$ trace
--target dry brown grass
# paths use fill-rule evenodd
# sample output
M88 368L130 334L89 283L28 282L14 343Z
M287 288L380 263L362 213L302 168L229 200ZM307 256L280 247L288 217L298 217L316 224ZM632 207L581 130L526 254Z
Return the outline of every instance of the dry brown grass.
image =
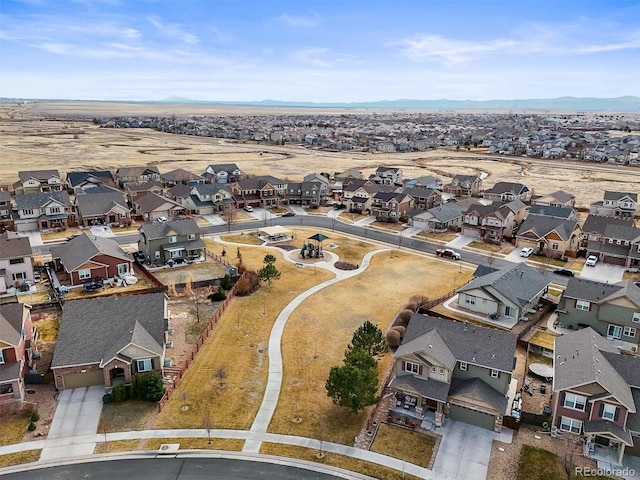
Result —
M467 245L468 247L472 248L486 251L491 252L498 252L502 249L501 245L499 245L491 244L480 241L473 241Z
M103 442L97 443L94 450L93 454L99 454L119 452L129 452L139 450L141 450L139 440L129 440L113 441Z
M144 449L149 450L158 450L163 443L180 443L180 450L193 449L207 449L233 451L242 451L245 441L241 439L211 438L211 442L209 445L208 438L173 438L151 439L146 440L144 444Z
M246 244L253 245L260 245L265 242L258 237L256 233L242 233L238 234L227 235L221 236L221 240L225 242Z
M370 450L379 453L399 459L403 460L409 463L421 466L427 468L433 452L433 448L435 444L435 438L429 435L421 434L408 429L386 424L381 424L378 429L376 436Z
M448 242L456 238L457 234L448 231L440 233L436 232L421 232L416 235L417 237L426 239L432 241L444 243Z
M0 455L0 468L28 463L37 462L40 458L41 453L42 449L36 449L32 450L28 450L11 454Z
M155 414L157 410L157 405L152 402L137 400L130 400L123 402L114 402L103 405L98 430L99 433L103 433L138 430L145 430L148 422Z
M27 430L30 420L30 416L20 415L3 416L0 425L0 446L4 446L21 442L24 434Z
M380 480L418 480L418 477L373 463L341 455L323 451L321 455L318 450L304 447L264 442L261 447L260 453L264 454L288 457L329 465L350 471L361 473Z
M214 335L210 337L191 368L159 416L155 428L202 428L206 408L209 408L211 421L214 428L246 429L250 426L261 403L267 376L268 359L267 354L267 344L272 325L280 311L298 294L316 284L333 277L330 272L318 271L312 276L309 271L297 268L292 264L283 261L280 253L259 247L240 247L243 261L249 268L259 268L265 255L269 253L277 257L276 267L282 272L281 278L270 286L264 286L248 297L238 297L231 302L227 311L216 328ZM225 368L227 376L222 387L213 375L220 366ZM227 258L233 262L236 255L236 248L227 247ZM221 248L207 240L212 250L217 251Z
M282 340L284 375L281 395L269 431L317 438L321 437L337 443L352 444L355 436L359 434L366 412L355 415L334 405L327 396L324 385L331 367L340 364L353 332L367 320L386 330L396 313L412 295L424 295L431 298L441 296L471 278L472 270L452 270L450 264L403 252L392 251L393 261L389 260L390 252L383 252L375 255L368 269L359 275L328 287L304 301L292 314L286 326ZM379 372L384 372L392 357L388 353L380 362Z

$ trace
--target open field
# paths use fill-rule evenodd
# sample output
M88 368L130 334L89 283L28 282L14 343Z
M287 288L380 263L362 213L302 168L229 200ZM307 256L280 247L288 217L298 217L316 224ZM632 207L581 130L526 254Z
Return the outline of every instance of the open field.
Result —
M6 104L0 106L0 183L7 184L17 180L17 172L27 165L32 169L58 168L62 173L88 169L115 169L122 166L157 165L161 172L180 167L198 173L202 173L208 164L236 162L242 170L256 175L269 174L297 181L306 174L319 170L333 172L357 166L366 176L382 165L401 167L406 177L433 174L446 181L455 174L489 174L484 184L491 185L498 181L518 181L527 184L536 194L562 189L575 193L579 207L601 198L605 190L636 191L640 185L640 169L631 167L613 167L608 171L601 165L579 163L563 160L558 162L484 155L468 152L440 149L428 152L396 153L330 152L313 150L297 145L280 146L252 143L239 143L229 140L162 133L147 129L100 129L89 120L95 116L142 115L243 115L293 113L287 110L197 105L152 105L90 102L84 103L51 102L22 105ZM302 110L294 110L298 113L309 113ZM312 110L317 115L322 111Z

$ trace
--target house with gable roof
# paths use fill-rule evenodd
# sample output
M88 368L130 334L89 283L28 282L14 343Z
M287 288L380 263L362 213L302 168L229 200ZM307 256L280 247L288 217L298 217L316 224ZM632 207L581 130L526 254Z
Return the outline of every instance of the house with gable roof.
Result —
M164 222L145 223L139 227L138 249L145 254L145 258L149 261L156 264L164 264L170 261L178 263L199 259L204 256L205 244L201 237L201 231L196 221L191 218L179 218Z
M602 200L590 204L589 213L591 214L600 215L623 218L631 218L633 219L636 213L637 199L637 193L606 191L605 192Z
M34 193L15 196L15 210L13 213L13 217L15 229L19 232L32 231L42 231L59 228L64 229L68 227L69 223L69 218L72 213L72 206L67 191L53 191L49 192Z
M463 229L463 234L469 236L478 237L484 241L487 242L500 244L503 240L512 238L517 228L518 223L516 213L522 214L526 210L526 206L518 198L508 203L494 202L488 205L480 204L476 204L469 207L464 216Z
M555 338L555 347L552 404L552 434L557 431L583 436L585 442L584 453L588 458L603 461L614 467L622 465L624 454L640 456L640 375L640 357L620 354L616 346L591 328L587 327Z
M205 183L205 179L203 176L195 174L186 170L181 168L178 168L165 173L160 175L160 179L165 187L171 187L176 185L181 184L192 186L199 183Z
M587 243L587 254L597 256L603 263L607 263L629 267L638 267L640 264L640 229L633 226L629 226L611 223L608 223L605 227L604 232L599 240L589 240ZM616 220L613 216L611 220Z
M374 173L369 176L369 180L377 184L388 185L392 186L397 185L401 185L403 180L403 172L401 168L393 167L378 167Z
M370 209L371 215L375 216L377 221L398 223L400 221L405 221L408 217L408 212L414 208L414 200L412 196L406 193L388 192L377 192L373 197Z
M464 204L457 202L450 202L425 211L417 210L410 212L410 222L413 227L419 227L426 231L439 232L443 232L450 229L455 230L461 228L463 223L464 215L468 207Z
M553 217L542 215L528 215L520 227L516 237L516 248L532 247L538 255L546 255L552 258L560 258L575 255L579 247L582 237L582 231L576 219L568 219Z
M85 193L76 195L75 200L78 221L82 226L103 225L113 225L122 226L131 224L131 212L124 195L121 191L107 187L94 187L84 190Z
M22 237L13 232L8 231L0 234L0 295L5 295L10 287L20 287L26 282L34 282L33 267L33 254L30 243L29 237Z
M95 171L73 172L67 173L66 183L66 188L72 191L76 194L81 193L86 189L95 187L101 185L111 186L114 185L114 180L111 171Z
M442 204L442 194L439 190L418 186L414 186L410 187L405 187L402 192L409 195L414 199L414 208L425 211L438 206Z
M176 216L188 214L188 209L181 204L164 196L153 193L149 193L133 203L136 215L140 216L146 221L154 221L162 218L169 219L175 218Z
M464 175L458 174L453 177L450 183L444 185L442 190L446 193L449 193L455 196L465 196L467 197L480 195L482 188L482 180L480 176L476 175Z
M197 184L191 188L189 196L177 201L191 211L199 215L205 215L217 213L224 211L226 205L234 203L229 186L224 184Z
M164 367L168 316L167 299L165 293L148 293L148 294L116 296L66 301L51 366L53 371L55 385L58 390L98 385L111 386L119 383L130 384L133 376L153 371L161 375Z
M395 374L388 387L394 394L388 416L388 421L409 426L421 426L428 429L433 425L442 426L447 418L475 425L498 432L502 429L503 416L510 414L509 392L515 394L516 388L512 381L512 372L515 366L515 351L517 336L512 333L421 314L413 314L410 320L401 344L394 354Z
M548 194L537 196L532 197L531 202L532 205L536 205L552 207L569 207L573 208L575 205L575 195L560 190L553 192Z
M532 192L526 185L515 182L497 182L494 186L486 190L482 194L483 198L494 201L506 202L510 202L517 199L526 203L531 199Z
M136 166L132 167L122 167L117 169L115 173L115 178L122 188L123 186L130 184L141 184L152 181L159 182L160 180L160 173L157 166Z
M533 268L524 263L518 263L481 276L458 289L458 306L475 313L494 319L499 323L503 322L506 327L511 327L539 303L542 296L547 293L549 280Z
M63 186L60 174L57 169L50 169L46 170L38 170L20 171L18 172L19 180L15 183L13 185L14 190L17 195L28 194L43 192L58 192L62 190Z
M257 179L234 181L229 187L234 201L237 208L243 208L247 206L263 208L276 205L278 201L278 196L275 187L266 181Z
M228 164L215 164L208 165L202 175L205 179L207 183L232 183L240 181L242 178L242 172L235 163L230 163Z

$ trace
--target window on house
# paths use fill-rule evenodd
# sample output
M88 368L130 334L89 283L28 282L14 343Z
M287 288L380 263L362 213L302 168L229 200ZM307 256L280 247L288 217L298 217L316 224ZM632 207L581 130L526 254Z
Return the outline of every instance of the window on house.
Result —
M170 251L170 258L180 258L182 257L181 250L174 250Z
M622 327L621 327L617 325L609 325L607 331L607 337L618 339L621 337L622 331Z
M168 242L171 243L176 243L177 239L176 236L171 236L168 238Z
M431 372L434 373L438 372L437 371L437 367L433 366L431 368Z
M438 372L440 375L444 375L445 371L444 368L438 368Z
M589 311L590 309L590 302L589 302L582 300L577 300L576 303L576 309L585 311Z
M33 209L23 209L23 214L26 215L33 215L34 212Z
M620 245L622 243L621 240L617 239L616 242L617 245Z
M125 263L126 264L119 264L118 267L118 274L121 275L125 275L129 273L129 265Z
M560 428L561 430L574 433L579 434L581 433L582 425L582 421L563 416L561 417Z
M640 323L640 312L634 312L632 317L632 321L635 323Z
M468 369L468 365L467 362L460 362L459 365L460 370L466 371Z
M405 366L404 370L407 372L418 374L420 369L418 364L410 362L405 362Z
M13 258L9 260L9 262L11 265L20 264L24 263L25 261L23 257L21 258Z
M192 233L193 234L188 234L188 240L195 240L196 236L196 235Z
M26 279L26 273L24 272L15 272L17 273L13 273L12 276L13 281Z
M613 405L608 404L604 404L601 416L601 418L613 421L615 418L617 407Z
M499 373L499 371L495 369L491 369L490 374L491 377L494 378L499 378L500 371Z
M56 214L61 213L61 211L60 207L51 207L49 211L50 211L51 214Z
M151 359L144 359L140 360L137 360L137 371L140 372L147 372L152 370L152 363Z
M563 405L565 407L583 411L585 410L586 402L586 397L581 396L570 393L566 393Z
M2 350L0 350L0 364L4 364L5 362L4 351Z
M127 213L121 212L119 214L119 218L126 218L127 215L125 214Z
M552 243L552 250L558 250L559 248L559 244L557 243Z
M78 275L80 280L88 279L91 277L91 273L90 269L83 269L78 271Z
M472 305L475 305L475 297L466 296L465 301L465 303Z
M623 335L629 337L635 337L636 333L636 328L630 327L624 327L623 331Z

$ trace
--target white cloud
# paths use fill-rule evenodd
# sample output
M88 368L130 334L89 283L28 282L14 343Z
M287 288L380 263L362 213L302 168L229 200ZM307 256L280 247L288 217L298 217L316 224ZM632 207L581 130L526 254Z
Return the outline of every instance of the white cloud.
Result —
M168 24L162 23L157 17L152 17L148 19L149 23L153 26L163 35L172 39L189 44L196 44L200 42L199 38L195 35L184 31L178 24Z
M289 15L285 14L275 18L278 22L286 25L291 27L302 28L311 28L317 26L317 18L314 16L303 16Z

